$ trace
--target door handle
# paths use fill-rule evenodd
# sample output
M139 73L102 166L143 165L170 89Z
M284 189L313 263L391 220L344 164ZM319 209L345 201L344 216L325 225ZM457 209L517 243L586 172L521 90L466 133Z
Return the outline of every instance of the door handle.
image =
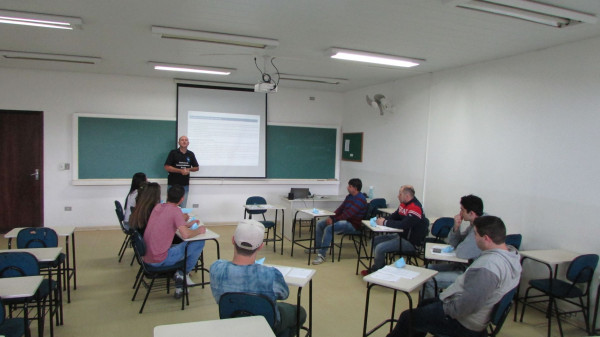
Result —
M39 181L39 169L35 169L34 173L30 174L30 176L34 176L35 178L35 180Z

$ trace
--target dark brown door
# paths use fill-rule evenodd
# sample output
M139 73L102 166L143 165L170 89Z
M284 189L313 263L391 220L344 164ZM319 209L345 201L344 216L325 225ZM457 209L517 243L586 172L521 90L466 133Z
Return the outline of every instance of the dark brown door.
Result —
M24 111L0 110L0 232L4 233L16 227L43 227L43 113L39 111Z

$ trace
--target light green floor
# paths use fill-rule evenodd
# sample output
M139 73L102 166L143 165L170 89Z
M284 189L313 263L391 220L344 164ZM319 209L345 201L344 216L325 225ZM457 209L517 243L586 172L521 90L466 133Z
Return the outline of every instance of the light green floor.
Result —
M143 314L138 313L144 294L139 294L135 302L130 301L133 294L132 284L138 269L137 264L129 266L134 251L128 248L122 263L117 262L117 252L124 237L120 230L76 231L78 286L71 294L72 302L64 305L64 325L55 328L55 337L83 336L90 337L123 336L133 337L140 336L151 337L155 325L218 319L218 310L209 288L196 288L191 290L189 307L180 311L180 302L163 292L151 292ZM344 248L341 262L331 263L331 259L321 265L309 267L317 270L313 282L313 336L361 336L364 320L366 285L360 276L355 275L355 254L350 244ZM511 311L500 336L525 337L546 336L546 321L543 315L533 310L528 310L523 323L513 323ZM369 313L369 328L389 317L393 291L376 287L372 291ZM259 253L259 257L266 257L266 263L303 267L307 267L307 257L302 250L295 248L294 257L290 257L290 243L286 241L283 255L273 253L271 244ZM220 234L221 258L232 259L231 237L235 226L220 226L210 228ZM205 249L205 259L209 264L216 259L216 245L212 242L208 242ZM568 324L564 324L565 336L586 336L585 332ZM397 315L409 306L404 295L398 294ZM308 307L308 288L302 291L303 306ZM297 289L291 288L289 302L295 303ZM382 328L371 336L386 336L388 328ZM558 336L558 327L554 323L552 336ZM32 323L32 335L37 336L37 327ZM0 247L7 247L7 241L1 238ZM200 274L193 275L193 280L200 280ZM49 330L47 326L45 336L49 336ZM412 298L418 298L416 292Z

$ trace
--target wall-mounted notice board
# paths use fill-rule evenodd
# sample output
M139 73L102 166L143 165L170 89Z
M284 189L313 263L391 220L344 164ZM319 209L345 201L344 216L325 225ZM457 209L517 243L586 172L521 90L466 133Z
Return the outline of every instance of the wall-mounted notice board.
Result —
M363 133L343 133L342 146L343 146L342 153L342 160L347 161L351 161L362 162L363 135Z

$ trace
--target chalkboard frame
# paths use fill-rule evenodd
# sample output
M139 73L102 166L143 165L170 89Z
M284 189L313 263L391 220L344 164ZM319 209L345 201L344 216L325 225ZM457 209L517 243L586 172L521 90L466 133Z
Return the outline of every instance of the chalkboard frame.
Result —
M268 185L293 184L339 184L341 147L341 127L333 125L321 125L290 123L267 122L267 125L299 127L318 128L329 128L336 129L335 162L335 178L329 179L317 179L289 178L255 178L249 179L227 178L197 178L191 179L190 184L210 185L219 184L244 184L251 185L264 184ZM73 185L126 185L130 184L130 178L125 179L117 178L102 179L98 178L83 179L79 177L79 141L78 137L79 133L78 123L80 117L104 118L115 119L119 118L124 119L154 120L171 121L176 122L176 117L164 117L132 115L93 114L91 113L74 113L72 120L73 131L72 138L72 181ZM161 183L166 183L166 179L160 178L148 179ZM176 133L173 134L173 148L176 148Z

